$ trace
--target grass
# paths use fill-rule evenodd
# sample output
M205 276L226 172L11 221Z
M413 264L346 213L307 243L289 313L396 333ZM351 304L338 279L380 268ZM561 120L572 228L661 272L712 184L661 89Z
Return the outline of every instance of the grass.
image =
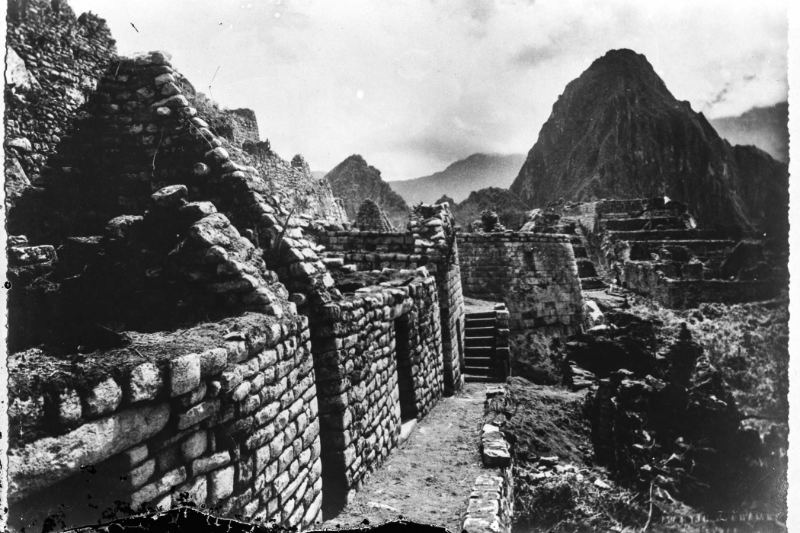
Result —
M658 335L665 339L661 346L667 346L676 336L681 323L685 322L694 340L702 346L711 364L721 371L730 388L739 408L745 416L783 421L788 418L788 364L789 360L788 341L788 301L779 300L768 302L728 305L720 304L702 304L699 309L687 310L673 310L665 309L654 303L638 299L629 311L646 319L654 319L660 322Z

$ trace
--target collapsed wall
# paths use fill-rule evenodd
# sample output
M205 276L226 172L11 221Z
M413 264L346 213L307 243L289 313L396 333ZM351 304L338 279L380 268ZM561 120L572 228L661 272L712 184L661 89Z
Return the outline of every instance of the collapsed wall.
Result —
M564 235L515 232L458 234L458 244L461 256L461 272L463 292L466 297L506 303L510 314L509 326L512 360L521 356L530 348L534 335L568 336L580 330L582 321L582 296L576 263L569 237Z

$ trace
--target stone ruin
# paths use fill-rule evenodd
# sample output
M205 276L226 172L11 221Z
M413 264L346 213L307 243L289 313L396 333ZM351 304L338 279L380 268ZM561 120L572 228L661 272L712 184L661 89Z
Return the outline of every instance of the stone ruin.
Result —
M463 306L452 217L446 207L435 207L405 232L346 231L349 221L328 187L312 178L301 157L285 163L258 139L254 117L237 111L236 127L218 133L212 124L226 124L224 113L197 94L160 51L129 58L117 57L101 19L74 16L67 6L41 1L12 4L9 45L19 55L31 84L8 88L7 136L8 173L22 172L28 179L9 205L9 313L10 528L41 527L56 516L73 524L151 507L166 508L186 502L207 506L222 515L276 520L287 526L306 526L337 510L397 444L402 421L424 416L441 396L460 389L463 354ZM91 58L82 55L84 41L69 42L69 33L107 39ZM43 85L64 87L47 106L32 105ZM81 58L89 80L68 76ZM76 83L93 87L74 101ZM53 108L52 123L38 118ZM59 138L42 137L44 131L59 131Z
M572 327L579 322L579 287L567 243L561 238L502 233L460 239L447 204L417 207L406 230L394 230L379 211L366 204L354 230L326 183L314 179L300 155L286 163L260 139L253 113L223 110L195 91L161 51L130 58L118 57L104 21L87 14L77 19L66 4L37 1L10 3L9 48L19 58L17 75L6 88L6 183L15 183L7 220L9 237L9 503L12 528L95 521L100 517L189 503L205 505L221 515L277 521L286 526L306 526L335 513L397 444L402 422L424 416L442 395L454 394L464 381L465 341L486 338L476 317L474 337L466 331L463 292L491 296L501 303L517 288L511 274L519 266L538 270L521 282L528 288L561 276L557 290L492 310L495 343L481 359L488 380L508 375L508 323L516 336L533 326ZM489 255L506 286L480 288Z
M98 518L187 504L204 505L219 514L304 527L335 514L397 445L403 423L425 416L442 396L457 393L465 379L505 380L511 362L528 350L534 336L566 337L584 329L584 290L604 285L611 272L618 272L622 284L671 305L691 305L698 298L763 290L758 247L743 245L731 254L735 242L685 225L685 217L659 205L644 211L642 201L600 201L537 216L519 232L496 225L480 233L459 233L447 203L416 206L406 229L395 229L374 202L364 201L353 226L327 183L313 178L302 155L283 161L263 139L251 110L223 110L194 89L161 52L119 58L105 23L93 15L76 16L62 2L11 0L7 43L13 72L6 87L6 171L9 278L9 501L13 530L61 521L96 522ZM511 490L505 446L486 428L482 446L501 449L499 469L478 478L465 520L470 531L509 530ZM631 246L603 257L599 233ZM493 303L468 312L465 297Z
M371 199L365 199L359 207L355 223L355 227L363 231L392 232L394 228L386 213Z

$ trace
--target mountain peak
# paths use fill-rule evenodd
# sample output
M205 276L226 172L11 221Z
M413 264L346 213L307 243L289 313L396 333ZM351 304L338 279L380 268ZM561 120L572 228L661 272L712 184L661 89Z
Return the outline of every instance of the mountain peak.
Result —
M366 160L359 154L352 154L344 160L339 164L352 164L362 166L368 166Z
M770 211L762 203L768 194L755 192L754 183L763 183L773 201L780 201L773 185L781 183L781 171L774 160L765 161L762 168L763 177L748 174L759 166L751 161L742 163L729 145L722 140L707 120L672 95L645 56L628 49L611 50L593 62L579 77L569 83L555 105L511 188L529 207L540 207L560 198L570 201L588 201L604 198L626 198L667 196L686 203L704 224L750 228L763 226Z
M404 227L408 217L408 207L402 197L395 193L381 177L380 170L368 164L361 155L353 154L341 162L325 176L329 183L334 194L342 200L348 216L351 220L356 220L359 208L365 200L371 200L383 210L396 227Z

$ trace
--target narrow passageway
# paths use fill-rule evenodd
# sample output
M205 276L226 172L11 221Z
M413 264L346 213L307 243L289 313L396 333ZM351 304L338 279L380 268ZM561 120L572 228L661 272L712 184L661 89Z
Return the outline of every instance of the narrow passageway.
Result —
M405 519L447 527L453 533L460 531L461 519L474 481L482 469L478 446L479 432L487 383L467 383L455 396L443 398L424 419L420 420L407 441L391 452L386 461L366 479L364 486L338 516L325 522L324 527L331 528L360 525L367 518L372 525L395 519L402 515Z

